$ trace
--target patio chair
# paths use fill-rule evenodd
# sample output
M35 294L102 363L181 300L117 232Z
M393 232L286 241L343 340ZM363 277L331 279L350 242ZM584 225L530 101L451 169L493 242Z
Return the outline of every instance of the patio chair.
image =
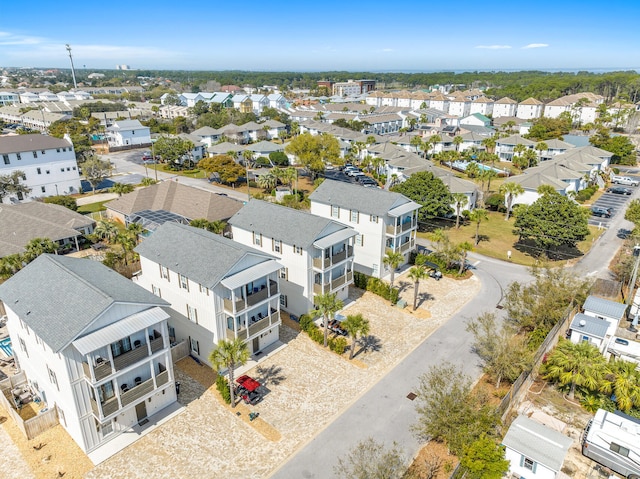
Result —
M137 348L141 346L141 341L139 340L135 340L134 343L134 348Z
M142 381L141 377L136 377L134 381L135 385L136 386L140 385L142 382Z
M128 391L129 389L128 384L125 383L121 385L121 391L124 392Z

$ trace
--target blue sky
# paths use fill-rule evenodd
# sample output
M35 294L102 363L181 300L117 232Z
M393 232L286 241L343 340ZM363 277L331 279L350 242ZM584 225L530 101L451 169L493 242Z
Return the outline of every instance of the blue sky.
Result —
M640 4L638 0L470 1L438 2L407 0L356 2L328 0L316 2L275 0L258 2L253 0L220 2L191 0L143 2L114 0L98 4L65 1L32 0L25 4L15 0L0 0L0 66L69 67L69 60L64 45L71 44L76 68L115 68L115 64L127 64L136 69L160 69L306 71L329 70L370 71L493 70L512 69L603 69L640 68L640 36L637 32Z

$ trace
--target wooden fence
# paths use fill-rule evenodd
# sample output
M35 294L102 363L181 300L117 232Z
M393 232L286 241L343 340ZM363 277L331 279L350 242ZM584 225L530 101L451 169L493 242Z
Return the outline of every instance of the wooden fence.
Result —
M184 340L172 347L171 346L171 350L172 362L175 363L181 359L189 355L189 346L187 341Z
M33 438L59 423L56 407L50 407L47 411L39 413L38 415L25 421L21 417L16 410L12 400L12 390L27 383L26 375L23 371L4 380L0 381L0 404L6 411L18 427L25 435L29 440Z

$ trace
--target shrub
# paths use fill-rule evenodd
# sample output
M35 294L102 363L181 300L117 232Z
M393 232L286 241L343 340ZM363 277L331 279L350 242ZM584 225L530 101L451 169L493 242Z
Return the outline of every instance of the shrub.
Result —
M307 314L304 314L300 316L299 321L301 329L301 330L306 332L310 327L315 326L313 322L313 318L312 316Z
M575 199L580 202L583 202L591 198L599 188L595 185L592 185L580 191L575 195Z
M368 276L362 273L355 271L354 272L354 286L355 286L366 291L367 287Z
M504 195L500 194L493 194L489 195L485 201L486 206L493 211L506 212L506 208L504 203L505 201Z
M269 154L269 158L274 165L277 166L289 166L289 160L286 154L282 152L273 152Z
M226 404L231 404L231 400L228 380L222 375L218 375L216 382L216 387Z
M397 302L399 294L398 288L391 288L391 286L385 282L378 278L370 277L367 282L366 289L380 296L394 304Z
M55 195L57 196L52 196L44 198L43 202L48 203L55 204L63 206L73 211L77 211L78 207L77 203L75 198L69 196L61 195Z
M620 173L620 169L616 167L613 167L612 170L615 175L618 175Z
M343 354L347 345L347 339L341 336L340 337L332 338L328 341L328 343L330 350L338 354Z
M267 157L261 156L262 157L258 157L255 162L256 166L262 167L263 166L267 166L265 167L271 166L271 163Z

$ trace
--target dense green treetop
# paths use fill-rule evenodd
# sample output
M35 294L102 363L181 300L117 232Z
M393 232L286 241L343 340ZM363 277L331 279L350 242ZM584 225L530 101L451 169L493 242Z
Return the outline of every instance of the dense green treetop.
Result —
M419 221L423 221L437 217L445 216L453 211L450 205L454 202L451 194L444 183L430 172L419 172L412 175L404 182L393 187L392 191L400 193L423 206L419 211Z

